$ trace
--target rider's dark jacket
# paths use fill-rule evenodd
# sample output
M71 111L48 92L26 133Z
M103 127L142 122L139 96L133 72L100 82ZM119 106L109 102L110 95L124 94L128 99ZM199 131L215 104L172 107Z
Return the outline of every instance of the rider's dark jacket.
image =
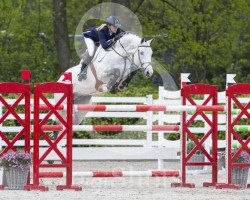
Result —
M121 33L121 30L122 29L118 28L116 33L114 33L110 34L110 32L107 26L105 26L100 30L98 30L98 27L93 27L83 32L83 35L84 37L92 39L96 44L101 44L103 49L107 49L112 43L112 39L117 35Z

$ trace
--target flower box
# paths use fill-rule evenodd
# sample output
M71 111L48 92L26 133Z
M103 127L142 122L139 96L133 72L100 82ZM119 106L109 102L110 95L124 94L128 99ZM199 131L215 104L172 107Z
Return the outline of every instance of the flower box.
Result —
M7 186L6 177L4 172L4 168L2 167L0 167L0 186L4 186L3 187Z
M233 167L232 170L232 184L240 185L243 189L247 188L248 173L249 169L248 167Z
M246 188L247 187L247 183L249 167L245 166L241 166L239 167L233 166L232 169L232 184L236 185L240 185L242 188ZM235 160L234 163L250 163L250 156L247 151L242 150ZM221 152L219 156L220 160L218 161L221 162L224 168L226 167L225 164L225 158L226 154L225 152ZM233 150L232 148L231 156L233 156L238 152L238 148L234 148Z
M202 154L195 154L189 159L189 163L194 162L204 162L205 160L205 156ZM187 169L190 170L203 170L204 168L204 166L187 166Z
M3 175L6 179L6 184L9 190L10 189L14 189L18 190L23 189L24 185L27 183L27 179L31 163L32 158L30 154L29 153L19 152L11 152L3 155L0 159L0 166L2 166L4 170Z

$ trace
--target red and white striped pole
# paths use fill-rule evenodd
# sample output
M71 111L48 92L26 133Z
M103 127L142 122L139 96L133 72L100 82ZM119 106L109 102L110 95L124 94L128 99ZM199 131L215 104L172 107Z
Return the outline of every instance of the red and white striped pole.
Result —
M73 177L178 177L180 173L179 172L178 170L160 171L153 171L149 170L147 171L95 171L77 172L73 172ZM40 172L39 175L40 178L61 178L66 177L66 172Z
M210 106L206 105L197 105L193 106L189 105L185 106L175 106L155 105L91 105L83 104L81 105L74 105L75 111L111 111L116 112L114 111L120 112L124 111L125 112L137 111L137 112L158 111L173 111L177 112L190 111L225 111L225 106L215 105ZM41 107L40 105L40 110L48 110L50 109L47 105L42 105ZM57 110L67 110L67 107L64 105L60 105Z
M147 125L73 125L73 131L179 131L180 127L177 125L151 125L153 126ZM42 128L43 131L61 131L65 128L61 125L43 125Z

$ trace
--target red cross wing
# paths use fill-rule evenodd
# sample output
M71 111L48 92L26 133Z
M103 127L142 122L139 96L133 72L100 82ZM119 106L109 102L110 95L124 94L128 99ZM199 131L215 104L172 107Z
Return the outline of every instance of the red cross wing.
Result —
M17 151L17 149L15 146L16 142L23 136L24 136L24 148L26 152L29 152L30 148L30 94L30 89L29 85L13 82L8 82L4 83L0 83L0 93L3 94L17 94L19 95L17 99L11 99L15 102L10 105L5 99L3 95L0 95L0 101L2 105L6 110L6 111L0 118L0 124L3 124L8 118L11 114L20 125L21 129L20 132L17 133L12 140L8 139L8 138L4 132L0 131L0 136L5 143L6 143L6 147L0 152L0 156L3 156L2 155L10 150ZM20 117L17 110L15 110L18 106L22 105L20 101L24 100L24 105L23 103L25 115L23 119Z
M215 160L214 156L211 156L209 152L205 149L203 145L206 140L212 135L213 140L218 137L216 136L217 132L214 125L214 120L217 120L217 112L213 110L212 120L210 120L206 114L202 111L197 110L187 121L186 117L186 113L183 113L185 120L183 121L185 121L183 125L183 134L188 134L182 138L186 140L188 136L195 144L196 145L189 153L185 158L185 162L187 163L190 158L194 155L197 150L200 150L207 158L209 162L207 163L202 163L205 164L210 164L215 161ZM215 105L217 104L217 86L215 86L204 84L197 84L193 85L188 85L190 86L182 88L183 105L187 105L188 101L191 105L196 106L197 104L191 96L193 94L202 95L206 95L204 100L201 105L205 106L209 104L210 101L212 101L212 104ZM208 131L204 133L204 135L199 141L195 136L190 130L190 126L195 120L199 116L200 116L204 119L204 123L208 124L209 128L210 127Z
M47 157L53 149L62 160L64 162L66 162L66 159L64 155L58 150L57 145L59 142L59 141L63 139L67 132L67 123L66 121L57 111L60 106L67 97L67 94L63 94L63 95L60 99L54 106L48 101L44 95L41 95L40 98L42 99L46 106L48 106L49 110L50 110L44 118L39 123L39 128L40 136L41 136L48 142L49 146L49 147L40 158L39 160L39 164ZM54 142L48 137L48 136L42 129L43 126L53 114L54 114L64 127L66 127L60 134Z
M228 153L229 159L231 164L235 166L250 166L250 163L237 163L235 162L236 160L240 155L242 151L246 151L250 156L250 147L249 149L248 145L250 142L250 135L244 142L243 140L237 131L234 130L234 126L236 126L243 117L244 115L246 116L248 121L250 120L250 114L248 111L250 108L250 101L246 103L241 103L237 97L237 94L250 94L250 84L246 84L240 83L242 84L237 84L229 86L227 91L228 101L228 111L229 115L228 120L228 128L229 140L231 141L232 136L233 137L238 141L241 146L237 149L235 151L233 155L232 154L232 153ZM238 107L240 110L240 112L235 119L233 119L230 113L231 113L231 109L235 107ZM231 143L230 141L229 143L230 146L229 151L231 152Z

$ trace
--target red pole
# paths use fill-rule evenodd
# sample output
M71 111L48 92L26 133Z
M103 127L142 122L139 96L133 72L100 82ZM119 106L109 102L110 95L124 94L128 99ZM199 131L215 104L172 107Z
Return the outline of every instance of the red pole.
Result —
M228 183L228 184L232 184L232 157L231 153L232 149L231 147L232 145L231 140L232 142L232 135L231 137L233 127L232 124L232 117L231 113L232 105L232 95L230 92L228 95L228 105L227 109L228 109L227 115L228 113L227 123L228 127L227 134L227 161L226 165L227 169Z
M181 163L182 171L182 184L186 184L186 161L187 163L186 156L186 144L187 140L186 133L187 129L186 116L186 112L182 112L181 114L182 116L181 121L182 119L182 130L181 134L182 140L182 159L181 161L182 165ZM186 95L185 97L181 96L182 100L182 105L186 105Z
M25 152L30 153L31 146L30 145L31 136L30 131L30 84L26 84L25 87L26 85L25 103L25 128L24 126L25 130L25 148L24 146ZM30 172L29 172L27 180L27 184L30 184Z
M218 112L214 111L212 113L212 148L212 155L213 159L212 168L212 181L211 186L214 186L218 181L218 146ZM218 103L218 98L217 94L218 92L218 88L214 88L212 100L213 101L213 105L217 105Z
M33 142L34 140L33 149L33 184L34 186L38 186L39 184L39 162L38 164L39 160L39 103L40 97L39 92L37 88L35 88L34 91L34 125Z
M66 186L70 188L72 185L72 149L72 137L73 135L72 130L73 118L72 120L73 104L73 97L72 99L73 93L73 88L72 84L70 84L68 97L67 102L67 163L68 161L67 173Z

